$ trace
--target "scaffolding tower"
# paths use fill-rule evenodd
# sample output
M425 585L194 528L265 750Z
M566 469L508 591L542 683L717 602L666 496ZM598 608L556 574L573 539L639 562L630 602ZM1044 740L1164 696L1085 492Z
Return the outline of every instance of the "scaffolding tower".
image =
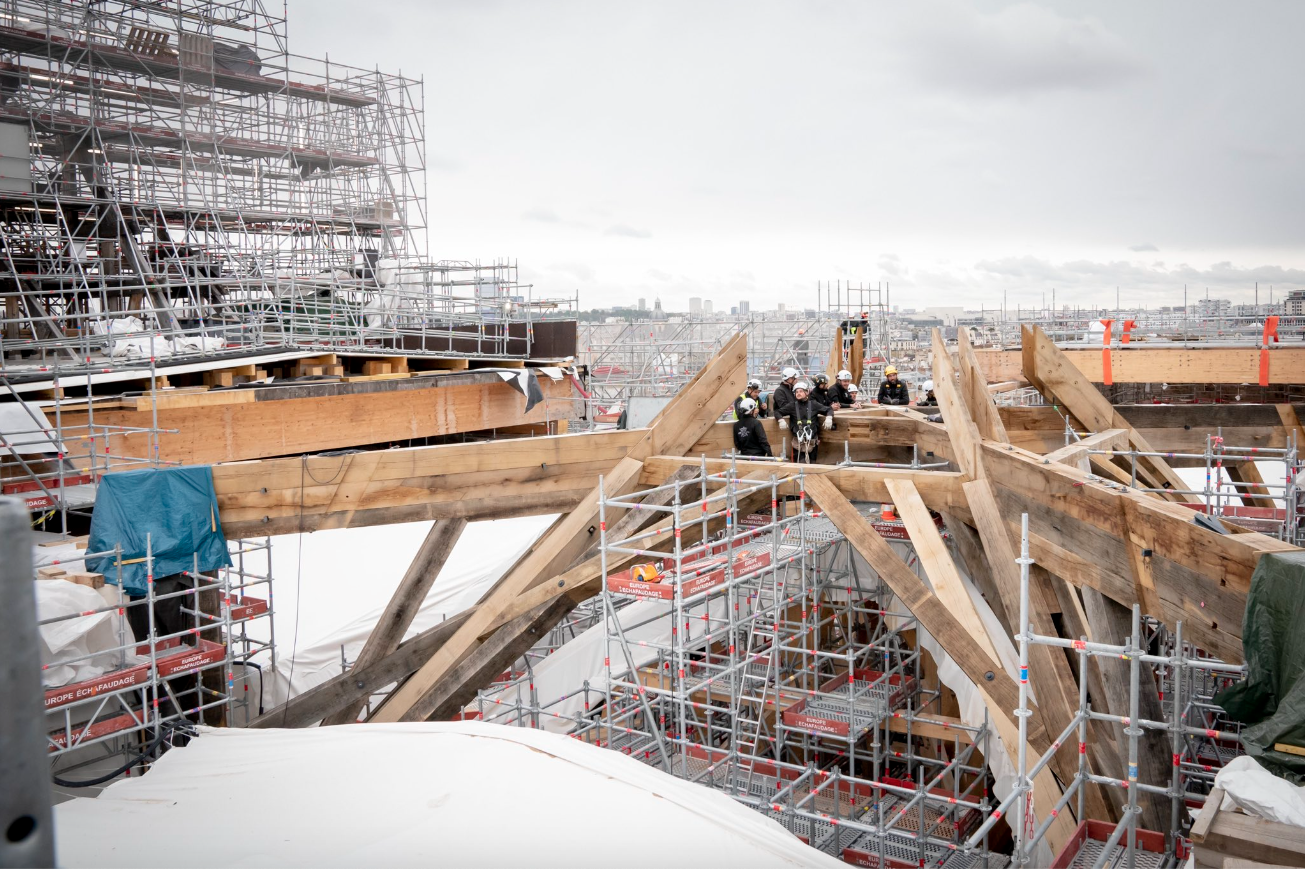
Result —
M13 373L58 366L65 372L135 364L154 358L249 353L272 347L401 351L410 354L527 356L536 319L570 315L570 304L533 298L512 260L431 262L426 257L424 93L421 80L290 54L284 13L257 0L182 0L166 4L111 0L89 4L43 0L3 0L0 4L0 289L0 360Z

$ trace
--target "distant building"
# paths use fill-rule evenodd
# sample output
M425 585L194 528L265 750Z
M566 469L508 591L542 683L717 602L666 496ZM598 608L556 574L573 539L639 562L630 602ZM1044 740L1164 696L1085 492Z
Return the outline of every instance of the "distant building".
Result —
M638 310L643 311L647 311L646 298L638 298Z
M784 313L786 309L785 304L781 302L777 304L777 312Z
M750 314L750 302L746 300L740 300L737 310L739 315L746 315Z
M688 311L690 315L701 315L703 312L702 299L699 297L690 297L688 300Z
M1297 319L1305 317L1305 290L1294 290L1289 292L1284 304L1286 316Z
M1198 300L1195 307L1197 316L1203 318L1210 318L1225 317L1230 315L1231 302L1226 299L1207 299Z
M707 299L703 301L703 314L713 314L713 303L711 299Z
M663 310L659 297L655 301L654 308L651 317L652 321L664 321L668 318Z
M739 308L736 306L731 306L730 311L730 316L737 316L739 312Z

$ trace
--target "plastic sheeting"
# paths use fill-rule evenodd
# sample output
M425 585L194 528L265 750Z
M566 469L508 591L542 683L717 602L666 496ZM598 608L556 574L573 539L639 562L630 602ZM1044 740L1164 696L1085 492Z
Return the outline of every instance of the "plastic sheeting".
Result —
M717 792L673 777L617 753L544 732L467 722L369 725L298 730L205 730L186 747L171 750L144 776L114 783L97 798L77 799L55 807L58 863L64 867L279 866L485 866L574 867L599 863L624 867L836 867L843 864L801 843L775 822ZM214 838L215 826L235 822L237 833Z
M153 575L157 578L194 570L206 571L232 565L218 518L218 506L210 467L203 466L130 471L105 475L100 482L88 542L90 552L108 551L122 544L122 580L125 591L142 596L147 591L147 549L154 556ZM105 574L106 583L119 581L114 556L87 559L89 569Z
M1294 826L1305 827L1305 788L1295 786L1269 772L1250 756L1240 756L1229 762L1215 777L1215 786L1224 789L1225 797L1220 806L1220 811L1231 811L1236 807L1251 815Z
M272 544L277 665L274 672L265 670L264 706L269 709L341 673L341 652L350 662L356 658L432 524L422 522L277 537ZM469 523L404 636L408 638L473 605L554 520L553 515ZM264 652L253 660L266 668L269 657ZM264 629L256 622L248 626L252 633Z
M134 663L136 657L128 651L125 662L116 649L134 642L134 636L126 618L117 609L54 622L39 628L41 660L43 665L42 680L46 688L58 687L73 682L95 678L126 663ZM38 617L42 620L100 609L120 603L118 588L105 586L99 590L60 579L35 581Z
M1300 593L1305 580L1305 552L1266 552L1260 559L1253 574L1243 622L1243 642L1248 678L1220 693L1214 700L1235 720L1250 726L1241 731L1245 751L1270 771L1297 784L1305 783L1305 757L1273 750L1276 742L1305 747L1305 629L1305 596Z

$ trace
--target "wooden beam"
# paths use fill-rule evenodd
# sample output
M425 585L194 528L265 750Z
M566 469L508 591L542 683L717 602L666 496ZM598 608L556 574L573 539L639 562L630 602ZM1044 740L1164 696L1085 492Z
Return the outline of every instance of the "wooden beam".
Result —
M593 490L580 505L535 545L529 557L500 581L468 623L392 696L374 719L380 721L422 720L415 710L455 665L480 642L481 633L527 590L566 569L597 539L599 489ZM607 497L626 494L636 489L643 459L657 451L681 455L701 437L720 415L724 396L734 395L746 385L747 341L742 332L729 341L682 391L664 408L640 440L603 480L602 493Z
M984 439L1005 442L1009 439L991 394L987 387L987 382L977 363L974 350L970 342L968 328L962 326L958 331L958 359L960 375L960 391L979 432Z
M982 478L984 471L978 452L982 437L960 394L955 372L943 341L940 329L935 328L932 332L933 379L946 430L951 442L954 458L964 475L970 479Z
M366 452L346 455L294 457L218 465L212 469L223 532L231 538L455 517L478 519L560 512L575 505L596 486L597 476L610 470L643 436L642 430L529 438ZM365 481L341 493L346 474Z
M1127 429L1129 444L1138 451L1155 452L1149 443L1110 405L1109 401L1066 360L1062 351L1036 326L1026 326L1022 329L1026 376L1046 396L1059 401L1093 432L1117 428ZM1183 490L1187 486L1162 458L1151 456L1138 459L1139 473L1144 473L1153 488L1159 488L1166 482L1175 489ZM1180 500L1191 500L1186 496L1173 495Z
M1128 433L1126 429L1115 428L1093 434L1046 454L1043 460L1049 463L1062 463L1077 467L1079 457L1088 457L1088 450L1106 450L1126 447L1128 440Z
M926 506L910 480L888 480L887 487L933 589L933 593L972 636L990 660L990 669L1001 669L1000 658L975 606Z
M1276 506L1272 493L1268 489L1254 461L1228 463L1224 467L1233 483L1243 484L1237 487L1238 495L1245 506L1271 508Z
M1014 759L1019 745L1019 730L1012 711L1018 706L1018 693L1013 680L999 667L994 672L989 665L990 659L975 639L938 598L928 590L829 480L820 475L807 479L807 491L854 548L880 576L925 629L933 636L974 683L988 706L991 721L1009 755ZM1054 805L1063 792L1047 766L1033 779L1036 805ZM1045 836L1053 852L1058 852L1072 836L1074 825L1069 812L1062 812L1054 822ZM1039 755L1050 747L1048 735L1040 725L1030 721L1026 723L1029 749Z
M571 381L538 377L545 400L526 414L522 395L492 374L351 383L327 382L178 394L160 394L157 427L167 430L158 436L159 459L186 464L210 464L316 452L472 432L541 421L567 415L559 403L574 397ZM153 427L153 408L145 397L135 409L95 410L95 424L143 429ZM148 434L140 433L114 438L114 454L148 456ZM87 418L84 410L64 414L64 426L85 425Z
M1111 360L1112 380L1116 383L1221 384L1233 385L1259 383L1259 347L1149 347L1142 345L1112 348ZM1279 344L1271 350L1270 385L1297 385L1305 382L1305 348ZM1021 377L1021 351L978 349L975 356L987 382L1009 381ZM1104 374L1098 336L1098 346L1090 348L1061 348L1068 362L1089 382L1102 383Z
M393 653L399 644L468 523L464 518L436 522L426 536L377 623L373 628L353 665L354 668L365 668ZM322 724L333 725L355 722L364 704L360 701L351 704L324 719Z
M362 702L371 694L408 677L463 624L476 608L472 607L400 644L392 654L367 667L350 669L270 710L249 723L250 728L293 728L310 726L337 712L352 703Z

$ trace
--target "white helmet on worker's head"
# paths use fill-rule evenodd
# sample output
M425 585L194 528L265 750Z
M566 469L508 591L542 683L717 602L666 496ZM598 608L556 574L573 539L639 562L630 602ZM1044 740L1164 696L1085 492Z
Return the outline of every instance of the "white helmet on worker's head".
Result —
M927 380L922 383L922 388L926 393L934 391L934 384L933 380Z
M747 389L761 389L763 385L759 379L755 378L750 378L747 383Z
M758 406L756 401L750 398L745 398L739 402L739 408L743 415L747 416L756 412Z
M838 371L837 380L842 381L849 381L852 379L852 375L850 371L846 369Z
M782 371L782 380L786 381L798 377L798 371L792 367L785 367Z
M799 390L810 391L810 385L807 381L803 380L799 380L794 384L793 388L795 392Z
M850 384L847 388L850 394L854 396L859 393L859 387L855 384Z

